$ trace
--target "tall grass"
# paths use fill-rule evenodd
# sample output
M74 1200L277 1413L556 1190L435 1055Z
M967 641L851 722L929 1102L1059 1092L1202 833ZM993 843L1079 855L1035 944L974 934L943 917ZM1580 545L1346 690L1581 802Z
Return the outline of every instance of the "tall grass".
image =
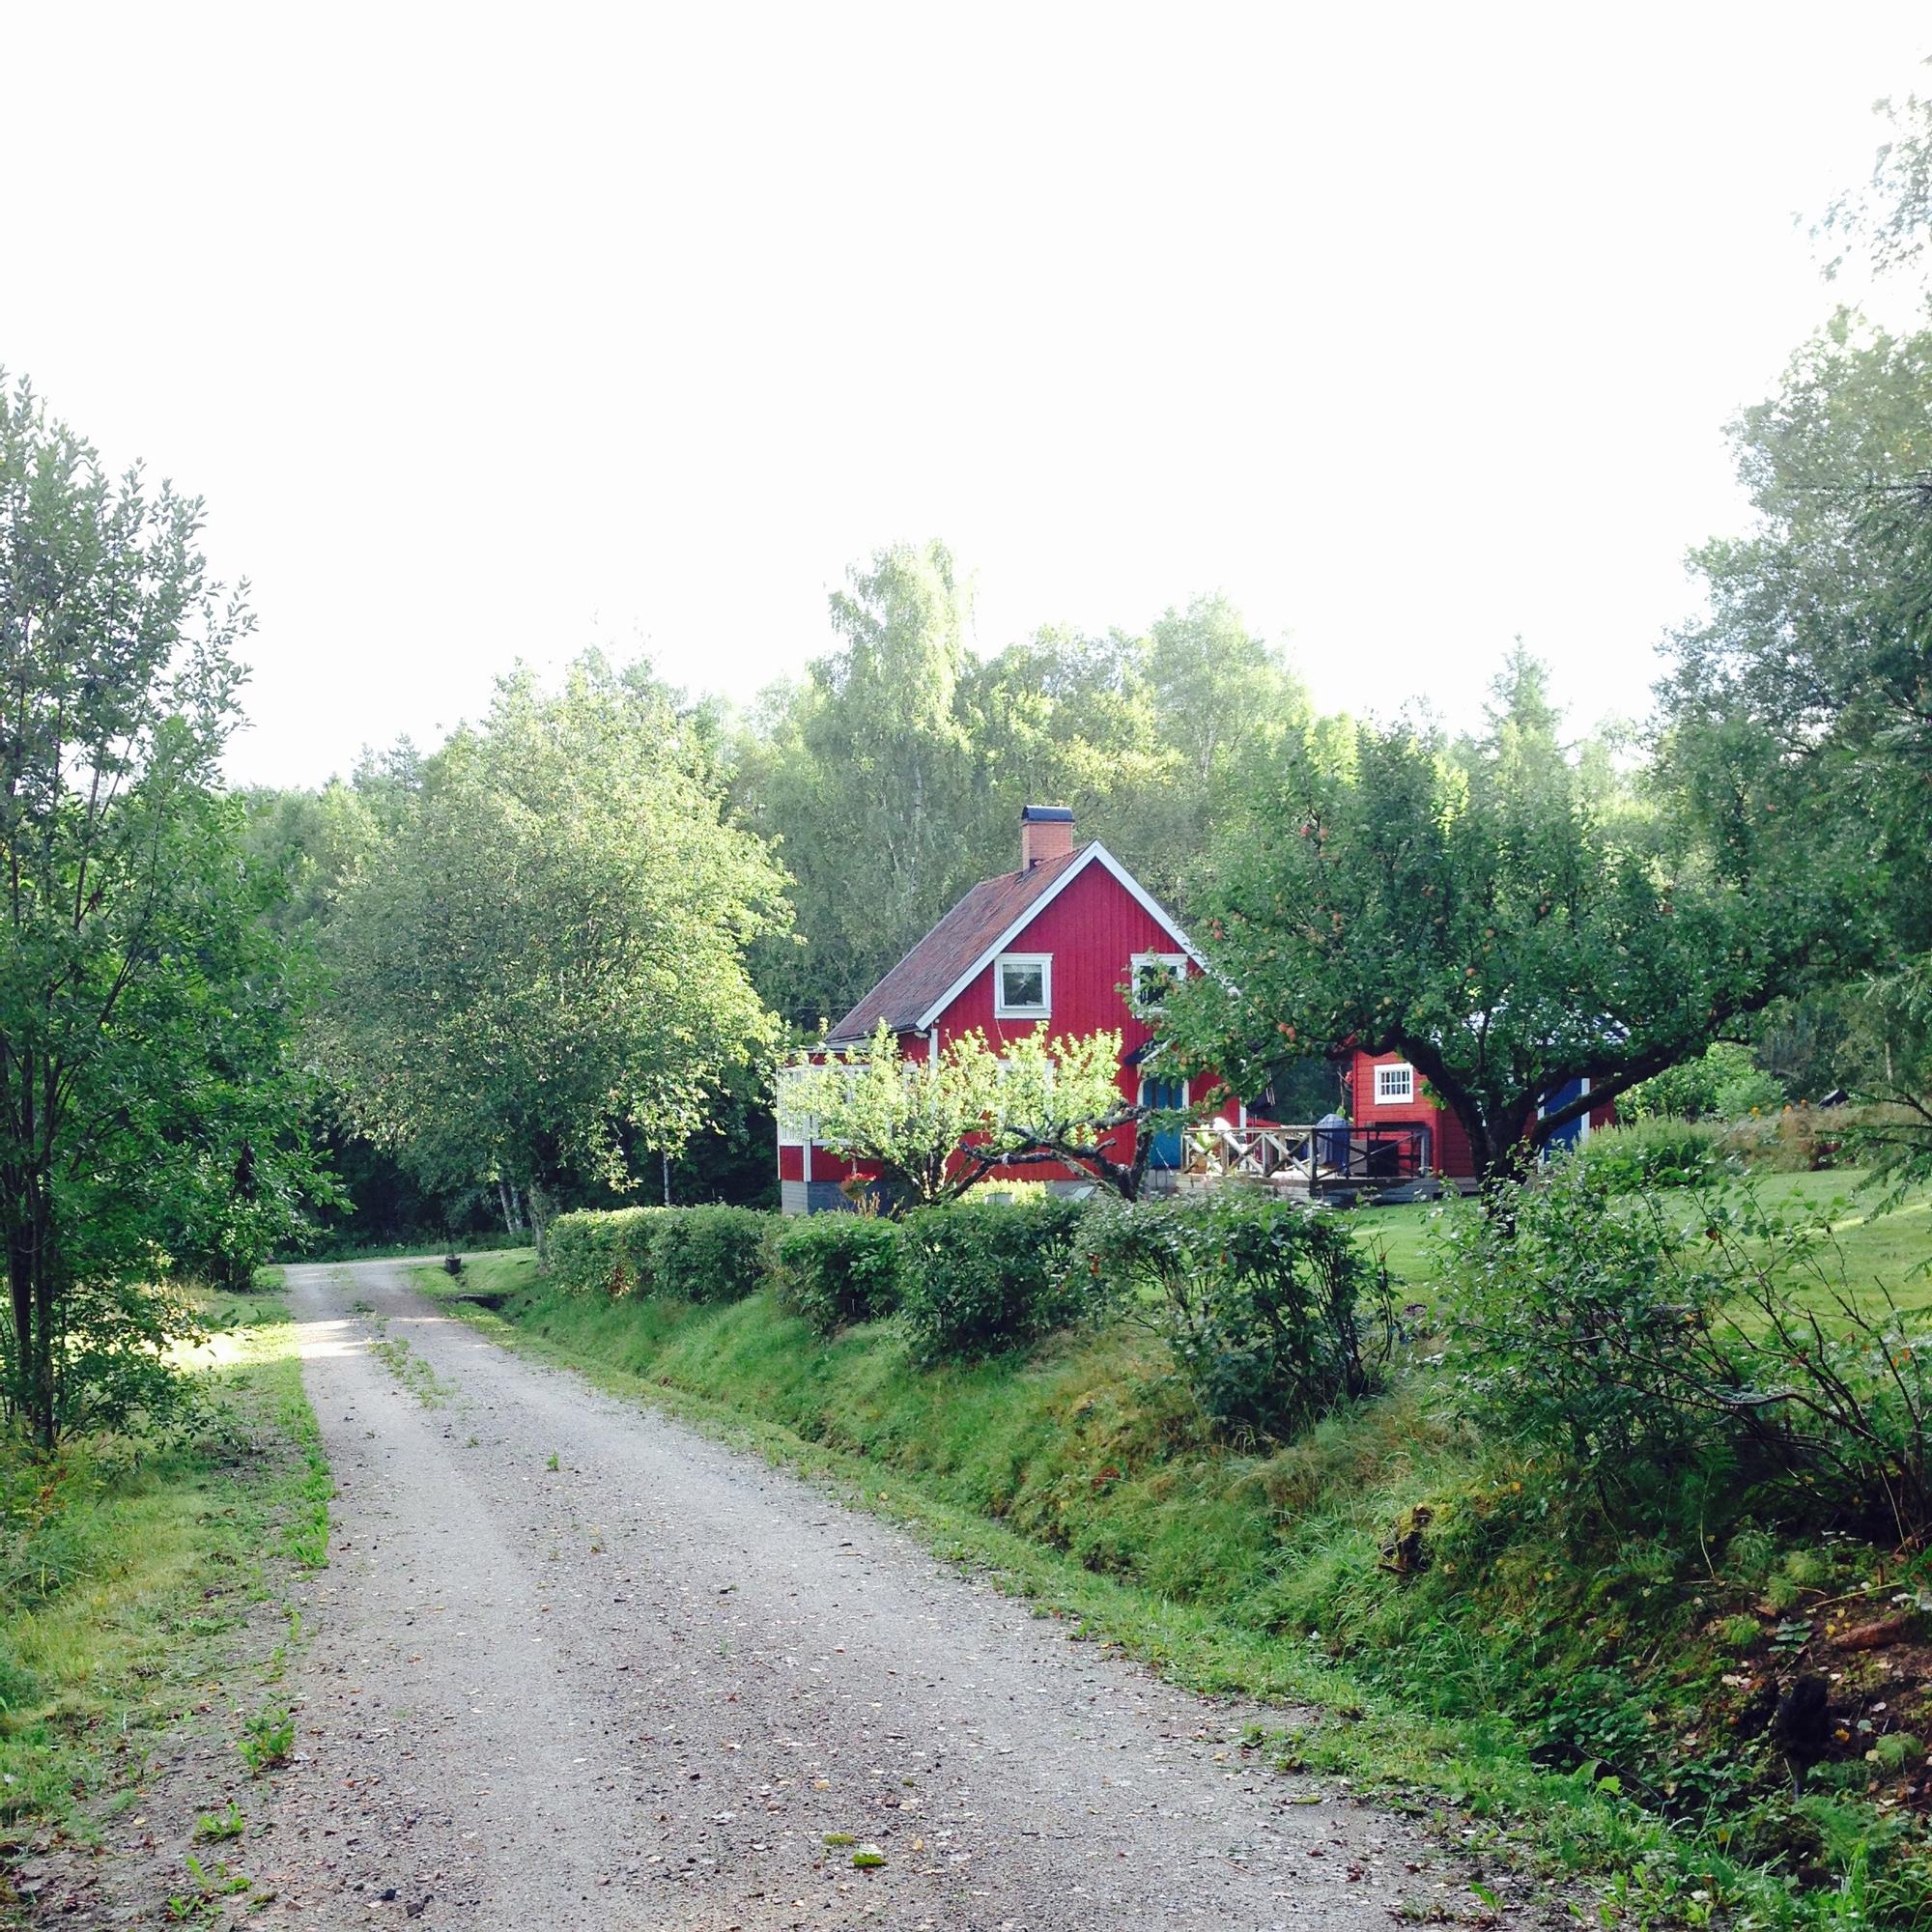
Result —
M232 1635L282 1563L314 1568L326 1563L330 1478L291 1343L279 1304L250 1295L254 1326L222 1325L218 1365L198 1370L209 1404L198 1423L160 1441L76 1438L50 1461L0 1444L0 1855L106 1791L141 1755L124 1748L180 1714L184 1684L226 1676Z

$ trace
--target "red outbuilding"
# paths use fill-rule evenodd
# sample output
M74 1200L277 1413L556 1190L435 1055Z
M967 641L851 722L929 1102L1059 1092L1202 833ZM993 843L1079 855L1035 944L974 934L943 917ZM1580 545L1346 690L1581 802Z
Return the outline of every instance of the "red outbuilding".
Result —
M828 1034L826 1053L863 1048L882 1020L906 1058L937 1057L952 1039L977 1029L992 1046L1043 1029L1052 1036L1082 1037L1116 1028L1122 1033L1122 1096L1157 1106L1186 1106L1190 1097L1187 1081L1160 1079L1149 1021L1161 984L1171 976L1201 970L1202 958L1176 921L1097 839L1075 845L1073 811L1061 806L1027 806L1021 813L1021 867L975 886ZM876 1177L875 1167L810 1139L780 1111L779 1173L784 1212L811 1211L847 1206L843 1183ZM1012 1170L1015 1177L1073 1191L1092 1186L1092 1175L1058 1164L1034 1164ZM1179 1170L1182 1139L1177 1132L1156 1142L1151 1162L1157 1175ZM1131 1158L1132 1128L1117 1129L1113 1157Z
M1464 1128L1452 1111L1434 1098L1420 1073L1398 1054L1373 1055L1357 1050L1349 1058L1350 1119L1358 1135L1387 1150L1384 1159L1390 1176L1435 1176L1454 1180L1473 1180L1477 1172ZM1614 1123L1614 1104L1608 1101L1556 1129L1547 1144L1550 1150L1577 1146L1595 1129ZM1545 1112L1554 1112L1589 1091L1585 1078L1563 1087L1545 1104Z

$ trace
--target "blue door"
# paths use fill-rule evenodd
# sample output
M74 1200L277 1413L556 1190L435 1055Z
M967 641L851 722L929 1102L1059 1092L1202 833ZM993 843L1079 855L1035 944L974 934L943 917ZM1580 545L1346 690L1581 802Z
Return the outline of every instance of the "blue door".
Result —
M1140 1101L1143 1106L1165 1109L1179 1109L1184 1105L1181 1082L1175 1080L1143 1079L1140 1088ZM1178 1124L1163 1129L1154 1135L1149 1163L1153 1169L1178 1170L1181 1163L1181 1135Z
M1581 1114L1550 1133L1545 1144L1546 1152L1573 1150L1580 1143L1586 1129L1587 1114ZM1541 1105L1540 1113L1545 1116L1558 1111L1588 1092L1587 1079L1578 1078L1563 1085Z

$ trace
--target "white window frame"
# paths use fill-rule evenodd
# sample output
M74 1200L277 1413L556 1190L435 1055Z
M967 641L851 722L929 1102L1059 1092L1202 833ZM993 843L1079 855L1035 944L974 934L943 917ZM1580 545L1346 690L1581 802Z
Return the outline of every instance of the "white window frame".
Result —
M1580 1147L1590 1136L1592 1129L1590 1114L1591 1109L1578 1116L1575 1123L1577 1127L1577 1146ZM1588 1097L1594 1090L1589 1076L1579 1076L1581 1092L1581 1097ZM1548 1102L1539 1102L1538 1115L1539 1120L1546 1118L1550 1110Z
M1144 969L1158 964L1170 968L1177 982L1185 976L1190 957L1184 952L1141 952L1131 954L1128 980L1130 1008L1138 1015L1157 1013L1163 1009L1163 1004L1151 1004L1142 1000L1140 993L1141 977Z
M787 1091L810 1068L804 1065L781 1066L778 1072L775 1105L779 1147L810 1147L814 1140L816 1123L813 1117L800 1113L788 1103Z
M993 962L994 1017L1004 1019L1045 1020L1050 1017L1052 1003L1052 953L1007 952L997 955ZM1039 969L1041 980L1041 1004L1037 1007L1014 1007L1008 1004L1005 989L1005 971L1009 966Z
M1374 1104L1378 1106L1411 1105L1415 1098L1415 1076L1413 1066L1407 1063L1377 1064L1374 1068ZM1385 1090L1384 1081L1392 1076L1402 1076L1402 1091Z

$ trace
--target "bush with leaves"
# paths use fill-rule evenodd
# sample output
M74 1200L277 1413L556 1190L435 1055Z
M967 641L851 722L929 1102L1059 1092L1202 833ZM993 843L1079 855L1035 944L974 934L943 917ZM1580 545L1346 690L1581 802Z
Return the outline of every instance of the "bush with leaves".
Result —
M888 1219L861 1214L822 1213L795 1218L780 1236L775 1250L780 1299L819 1334L827 1337L843 1327L889 1315L899 1305L901 1258L899 1226Z
M771 1271L771 1244L777 1217L751 1209L707 1206L687 1208L641 1208L606 1211L583 1210L559 1216L553 1225L545 1266L550 1279L568 1293L610 1296L671 1294L696 1301L739 1300L766 1283Z
M1612 1196L1584 1161L1565 1162L1542 1182L1448 1217L1437 1260L1451 1313L1451 1357L1464 1409L1492 1432L1562 1455L1618 1520L1719 1525L1754 1509L1765 1520L1848 1527L1906 1544L1932 1532L1932 1328L1902 1314L1883 1286L1854 1287L1824 1218L1767 1210L1747 1183L1673 1195Z
M61 1435L92 1432L142 1433L152 1437L186 1426L205 1412L206 1391L197 1378L178 1373L176 1365L185 1350L206 1340L206 1331L193 1305L177 1287L82 1279L69 1293L68 1362L57 1392L56 1422Z
M926 1359L973 1359L1030 1343L1075 1319L1086 1299L1068 1273L1073 1240L1084 1210L1079 1203L1051 1197L1036 1205L967 1203L918 1210L902 1219L901 1308L917 1350Z
M578 1211L559 1216L552 1225L544 1268L551 1281L567 1293L620 1298L633 1293L652 1294L657 1287L653 1246L655 1224L665 1210L638 1208L610 1211Z
M1763 1078L1750 1048L1735 1042L1718 1041L1698 1057L1685 1061L1636 1084L1616 1101L1619 1118L1628 1122L1671 1119L1681 1121L1719 1120L1731 1118L1728 1103L1748 1090L1751 1081ZM1751 1103L1747 1098L1741 1111L1748 1112Z
M767 1283L771 1269L771 1247L777 1217L752 1209L721 1206L656 1209L652 1246L653 1291L704 1303L741 1300Z
M1097 1207L1081 1228L1079 1264L1103 1304L1157 1330L1169 1344L1179 1371L1218 1431L1239 1438L1285 1439L1345 1403L1382 1387L1393 1339L1392 1299L1385 1273L1371 1261L1342 1216L1293 1204L1230 1193L1211 1198Z
M1596 1182L1610 1194L1634 1193L1653 1188L1707 1184L1719 1179L1730 1165L1721 1129L1713 1123L1671 1117L1654 1117L1592 1133L1576 1157L1588 1166Z

